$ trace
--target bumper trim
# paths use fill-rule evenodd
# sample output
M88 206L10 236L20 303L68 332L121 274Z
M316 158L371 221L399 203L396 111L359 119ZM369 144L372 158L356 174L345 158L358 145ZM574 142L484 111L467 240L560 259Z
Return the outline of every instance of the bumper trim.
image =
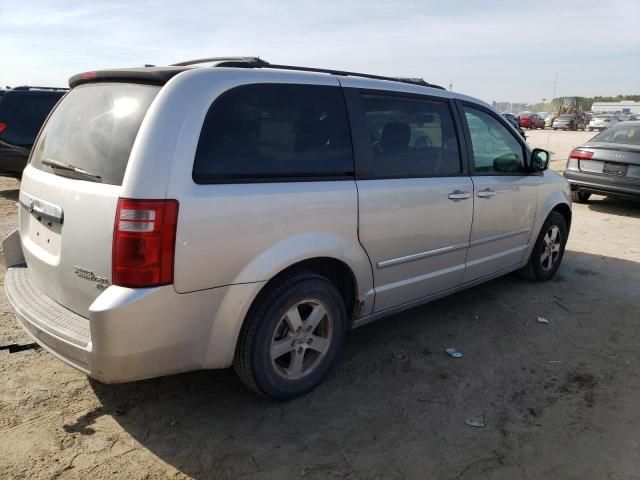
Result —
M615 177L603 175L585 173L580 171L569 171L565 170L564 175L572 190L582 190L597 194L611 195L640 198L640 181L623 177Z

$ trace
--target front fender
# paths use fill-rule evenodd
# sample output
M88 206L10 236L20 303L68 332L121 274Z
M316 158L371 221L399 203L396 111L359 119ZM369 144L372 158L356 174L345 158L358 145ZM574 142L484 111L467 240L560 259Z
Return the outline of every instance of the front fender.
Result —
M559 205L565 205L571 210L572 204L569 184L564 178L555 172L547 170L540 178L538 197L538 206L535 221L532 231L531 240L526 257L528 259L534 246L541 229L550 212Z

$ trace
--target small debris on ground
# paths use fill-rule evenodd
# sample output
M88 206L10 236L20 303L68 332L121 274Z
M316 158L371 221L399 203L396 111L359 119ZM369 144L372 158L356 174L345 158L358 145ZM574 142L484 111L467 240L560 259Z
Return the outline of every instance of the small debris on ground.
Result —
M462 352L461 352L456 349L452 347L448 348L445 351L450 357L455 358L459 358L463 357L463 356Z
M550 322L546 319L542 317L538 317L537 320L537 322L545 324L549 324Z
M394 353L394 357L399 360L403 360L407 357L403 354L399 353Z
M479 416L470 418L466 420L465 421L465 422L468 426L480 428L486 426L486 418L483 414Z

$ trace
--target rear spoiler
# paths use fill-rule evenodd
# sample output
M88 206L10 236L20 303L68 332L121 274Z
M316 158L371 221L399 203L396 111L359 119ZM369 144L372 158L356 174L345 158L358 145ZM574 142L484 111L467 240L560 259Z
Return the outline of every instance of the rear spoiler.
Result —
M181 66L172 66L168 67L127 68L121 69L89 71L74 75L69 80L69 86L73 88L79 85L88 83L109 82L123 82L140 83L158 85L163 85L176 75L193 67Z

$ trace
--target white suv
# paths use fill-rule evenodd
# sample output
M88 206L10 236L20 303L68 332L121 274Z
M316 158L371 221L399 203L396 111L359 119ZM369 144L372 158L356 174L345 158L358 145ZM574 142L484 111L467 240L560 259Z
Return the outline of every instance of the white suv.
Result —
M234 367L244 382L256 391L280 400L302 394L319 385L335 364L348 329L517 270L534 281L551 279L561 261L571 221L570 191L564 178L547 169L548 152L530 149L508 122L483 102L419 81L269 64L255 57L220 60L205 68L187 63L175 66L90 72L71 77L71 90L51 113L37 140L20 189L19 228L4 241L7 294L21 325L39 344L59 358L102 382L122 382L192 370Z

